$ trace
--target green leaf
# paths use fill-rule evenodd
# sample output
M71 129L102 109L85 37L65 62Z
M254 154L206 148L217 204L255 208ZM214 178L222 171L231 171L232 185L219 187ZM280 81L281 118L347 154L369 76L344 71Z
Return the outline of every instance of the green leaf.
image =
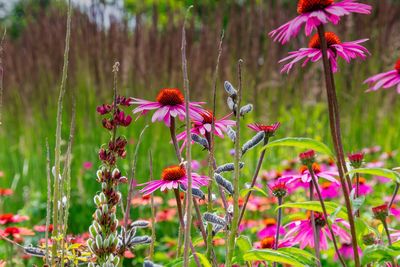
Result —
M240 195L241 197L245 197L250 191L253 191L261 193L263 196L268 197L269 197L268 193L262 189L256 186L252 187L254 188L249 188L243 189L240 191Z
M252 245L250 240L249 237L241 235L236 239L236 245L239 249L240 251L245 252L246 252L252 249Z
M287 203L280 206L275 209L278 209L279 207L284 208L300 208L313 211L322 212L322 208L319 201L307 201L305 202ZM326 209L328 214L332 214L336 217L342 218L343 219L347 219L347 213L346 209L333 202L325 201L324 204L325 202Z
M212 267L212 266L205 255L197 252L196 253L203 267Z
M307 262L311 261L305 256L298 253L291 253L290 250L285 251L268 249L257 249L247 252L244 256L245 261L259 261L276 262L284 264L289 264L295 267L301 267L308 266Z
M288 146L295 147L303 149L311 149L316 151L317 152L328 155L332 157L334 157L334 155L330 148L321 142L318 141L310 138L296 137L288 137L286 138L280 139L270 142L265 146L261 149L265 149L273 147L284 146Z
M390 262L394 261L394 258L399 256L400 255L400 251L394 247L388 247L381 245L373 245L365 248L363 252L362 263L363 267L364 266L369 263L375 262L380 263L386 262Z
M377 176L382 176L390 179L397 183L400 183L400 174L397 172L389 169L381 168L361 168L357 169L354 169L348 172L348 174L356 174L354 173L367 174Z
M292 255L294 255L300 258L301 258L301 260L311 266L314 265L317 260L317 259L314 255L303 249L301 249L294 247L288 247L286 248L280 248L279 251L288 253Z

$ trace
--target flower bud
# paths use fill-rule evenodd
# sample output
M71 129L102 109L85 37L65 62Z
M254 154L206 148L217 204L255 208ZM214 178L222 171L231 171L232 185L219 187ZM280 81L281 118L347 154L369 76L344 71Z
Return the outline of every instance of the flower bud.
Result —
M315 151L313 150L309 150L305 152L299 154L299 157L303 165L310 166L315 162Z
M350 162L350 165L354 168L360 168L363 162L364 154L362 153L355 153L351 154L348 154L348 158Z
M383 222L384 220L385 222L387 215L388 217L388 205L386 204L382 204L384 205L377 206L372 208L372 211L375 218Z
M275 197L280 198L282 198L286 196L288 191L288 189L285 182L276 182L271 188L272 193Z

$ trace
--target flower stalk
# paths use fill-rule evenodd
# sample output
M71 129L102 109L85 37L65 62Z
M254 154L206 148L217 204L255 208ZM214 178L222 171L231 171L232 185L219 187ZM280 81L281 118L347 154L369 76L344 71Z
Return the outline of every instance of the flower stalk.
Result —
M231 229L228 241L226 260L225 267L231 267L232 265L233 254L235 246L236 235L238 230L239 215L239 190L240 160L241 156L240 139L240 113L239 111L241 103L242 93L242 65L243 61L241 58L238 62L238 82L239 86L237 94L236 104L236 137L235 146L234 169L234 174L233 183L234 187L233 202L233 216L231 225Z
M360 261L358 251L358 245L354 221L349 193L351 189L351 183L350 178L346 175L347 171L346 165L345 165L343 148L341 138L340 122L338 106L334 81L332 69L327 54L327 42L325 36L325 30L322 23L318 28L318 34L320 39L322 51L326 86L328 101L329 119L332 139L337 157L337 162L339 175L346 206L350 227L354 257L355 266L360 267Z

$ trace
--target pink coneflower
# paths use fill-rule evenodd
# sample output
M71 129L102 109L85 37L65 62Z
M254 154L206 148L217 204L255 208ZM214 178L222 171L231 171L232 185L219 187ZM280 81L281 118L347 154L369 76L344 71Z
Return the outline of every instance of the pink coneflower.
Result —
M309 183L312 181L312 177L307 167L307 166L304 165L299 169L300 175L293 175L285 177L280 178L279 181L285 182L288 184L295 182L301 181L303 183ZM340 185L339 181L335 178L338 174L336 171L322 170L321 166L317 163L313 163L312 168L317 179L319 178L323 178L329 181L337 184Z
M343 243L340 249L339 250L340 254L344 257L342 258L348 259L350 260L354 258L353 248L351 243ZM362 251L359 247L358 249L358 252L360 256L362 255ZM335 261L338 260L338 256L339 255L335 254L334 259Z
M46 225L36 225L32 228L37 232L46 232ZM49 232L52 232L53 230L53 226L51 223L48 228Z
M24 221L29 220L29 217L27 216L15 215L10 213L8 214L1 214L0 217L0 225L3 225L13 223L18 223Z
M358 57L362 59L366 59L366 54L369 54L369 51L364 47L358 44L365 42L369 39L364 39L348 42L341 42L338 36L331 32L326 32L325 37L327 41L328 48L327 53L332 67L332 71L337 73L338 69L338 64L337 62L338 56L344 59L348 64L352 58L353 59ZM289 61L289 63L285 64L281 70L281 73L285 72L289 73L292 68L293 68L294 64L305 59L301 66L303 67L309 62L315 62L322 59L322 50L319 35L315 34L311 39L309 43L308 48L302 48L296 51L290 52L288 56L280 60L279 63Z
M371 186L366 183L366 179L363 177L359 177L359 195L367 195L371 193L372 193L373 190ZM352 187L355 188L355 186Z
M23 236L33 236L34 234L35 233L31 230L27 228L21 227L16 227L12 226L14 227L8 227L4 229L5 230L0 229L0 235L3 236L7 237L11 237L17 242L22 242L23 240Z
M201 135L205 136L212 131L212 121L214 118L215 131L213 132L217 137L223 138L228 126L233 126L236 122L232 120L226 119L232 114L229 114L220 119L215 119L211 111L204 110L204 111L200 113L202 119L193 119L193 126L191 129L192 133ZM177 141L184 140L184 145L186 142L186 131L184 131L177 135Z
M146 195L142 196L139 195L139 196L132 198L131 203L134 206L146 206L151 205L151 197L150 195ZM155 206L159 206L163 203L163 199L160 197L154 196L153 198L153 202Z
M152 122L159 121L163 121L170 128L171 117L178 117L182 122L186 115L186 113L184 101L184 97L180 90L176 88L165 88L161 89L156 98L156 101L150 101L136 98L132 98L130 104L140 105L133 110L133 113L140 113L140 115L144 115L151 110L156 110L152 117ZM202 114L203 110L201 107L202 102L190 102L189 105L190 118L198 120L202 120L201 112Z
M365 84L366 82L369 86L369 88L366 92L375 91L381 88L386 89L391 88L389 87L397 86L397 93L399 93L400 95L400 60L399 58L395 65L393 70L375 75L364 81Z
M156 216L156 220L157 222L168 221L173 221L171 220L176 219L176 215L177 211L178 210L169 208L167 209L162 210L158 212L157 212Z
M187 187L188 179L186 172L185 167L181 165L174 165L164 169L161 176L163 178L160 180L156 180L150 181L140 185L146 185L140 192L144 195L148 195L159 189L162 191L174 189L178 189L180 184L181 184ZM208 184L208 177L200 175L196 173L192 173L193 187L197 187L204 186Z
M274 236L276 235L277 227L277 223L275 219L273 218L268 218L263 220L264 228L263 228L257 233L257 237L260 239L263 239L270 236ZM285 229L282 227L280 227L279 231L280 235L284 235L285 233Z
M299 244L301 250L308 246L314 248L313 230L310 218L310 212L308 218L304 220L299 220L291 222L284 227L289 229L286 234L283 240L291 240L295 244ZM330 232L325 219L322 213L314 212L315 220L316 225L319 230L319 242L321 250L327 250L328 246L327 237L332 240ZM345 220L337 218L331 226L334 234L340 238L342 242L347 243L351 242L351 238L347 231L338 225L342 225L346 228L350 228L348 224Z
M273 249L274 247L275 241L275 237L273 236L268 236L263 238L259 241L254 243L253 246L258 249ZM289 247L293 246L292 242L288 240L280 240L278 246L278 248Z
M93 163L89 161L87 161L83 163L83 167L85 170L89 170L93 167Z
M256 123L248 124L248 127L253 130L257 132L263 132L269 137L273 136L279 127L280 125L280 123L279 122L269 125L262 124Z
M312 31L322 24L326 24L330 22L336 25L340 22L340 17L353 13L370 14L372 7L368 5L359 3L354 0L344 0L340 2L334 2L334 0L298 0L297 11L299 15L295 18L269 33L270 36L274 38L274 41L277 41L283 44L287 43L290 39L298 34L303 24L305 24L305 32L306 36L310 35Z
M320 188L321 194L323 199L333 199L339 196L340 192L340 185L336 184L338 183L333 183L328 181L321 183Z

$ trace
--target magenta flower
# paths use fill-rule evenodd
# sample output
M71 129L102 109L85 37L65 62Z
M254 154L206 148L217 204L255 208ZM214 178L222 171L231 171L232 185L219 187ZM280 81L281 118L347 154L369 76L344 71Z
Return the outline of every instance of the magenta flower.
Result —
M338 183L333 183L328 181L321 183L320 188L321 194L323 199L333 199L339 196L340 194L340 185L336 184Z
M301 250L308 246L314 249L314 242L312 224L311 225L310 214L307 219L303 220L299 220L291 222L284 227L289 229L288 230L283 240L291 240L295 244L299 244ZM319 230L319 242L321 250L328 250L328 245L327 238L332 239L330 232L325 219L322 213L314 212L315 220L316 225ZM347 243L351 243L351 238L348 232L343 228L349 228L348 224L345 220L337 218L331 226L334 234L340 238L342 242ZM342 228L340 225L345 226Z
M275 236L276 234L277 227L276 224L276 220L272 218L268 218L263 221L265 227L260 230L257 234L257 236L260 240L266 238L270 236ZM280 227L279 231L280 235L284 235L285 233L285 229L282 227Z
M307 37L313 32L312 31L322 24L326 24L330 22L336 25L339 23L341 17L353 13L366 14L370 14L372 7L369 5L359 3L354 0L345 0L335 3L334 0L299 0L298 2L297 11L299 15L295 18L281 26L277 29L270 32L269 35L274 38L274 41L277 41L283 44L287 43L293 37L297 36L303 24L305 24L305 33Z
M280 124L278 121L277 123L276 123L269 125L262 124L256 123L248 124L248 127L253 130L257 132L263 132L269 137L273 136L278 128L279 128Z
M363 195L365 196L373 192L372 186L371 186L366 183L366 179L363 177L359 177L359 195ZM354 184L353 188L355 189L356 186Z
M393 70L375 75L364 81L365 84L366 82L369 86L369 90L368 88L367 92L373 91L376 91L381 88L386 89L391 88L389 87L397 86L397 91L400 95L400 60L399 58L397 62L395 65Z
M355 258L354 257L353 248L351 243L343 243L340 249L339 250L340 254L344 257L343 258L351 260ZM338 255L335 253L334 259L335 261L338 260ZM362 251L359 247L358 250L359 255L362 255Z
M369 39L364 39L348 42L341 42L338 36L332 32L326 32L325 35L326 41L327 39L328 49L327 53L331 64L333 73L338 71L338 65L337 61L338 57L343 58L348 64L351 59L355 59L358 57L362 59L366 59L366 54L369 54L369 51L364 47L358 44L365 42ZM289 61L289 63L285 64L281 70L281 73L285 72L289 73L292 68L293 68L294 64L304 59L302 66L303 67L309 62L315 62L322 59L322 52L320 39L318 34L315 34L310 40L308 48L302 48L296 51L290 52L288 56L280 60L279 63Z
M308 184L312 181L312 177L307 167L303 165L300 169L300 174L298 175L291 175L279 178L279 181L285 182L288 184L295 182L300 182L304 184ZM336 171L327 170L323 170L319 164L313 162L312 167L315 175L317 179L322 178L323 178L338 185L340 185L339 181L334 177L339 175Z
M182 122L186 116L184 100L184 97L180 90L176 88L165 88L161 89L157 96L156 101L151 101L135 98L131 98L130 104L134 104L139 105L133 111L133 113L140 113L140 115L144 115L151 110L156 110L152 117L152 122L159 121L164 121L166 126L170 127L171 117L178 117ZM192 119L201 120L202 118L201 114L203 110L200 105L205 103L202 102L189 102L189 115Z
M228 126L233 126L236 122L232 120L226 119L232 114L229 114L218 120L214 118L212 112L204 110L200 114L202 119L193 119L193 126L190 131L195 134L206 136L212 131L212 120L214 119L215 130L214 133L217 137L223 138ZM177 140L185 140L183 146L186 142L186 131L184 131L177 135Z
M184 166L173 165L168 167L164 169L161 176L163 178L160 180L154 180L140 185L140 186L145 185L145 187L139 192L144 195L148 195L159 189L162 191L174 189L178 189L180 184L186 187L188 183L188 179L185 168ZM208 177L200 175L196 173L192 173L193 187L197 188L201 186L206 186L208 183Z

